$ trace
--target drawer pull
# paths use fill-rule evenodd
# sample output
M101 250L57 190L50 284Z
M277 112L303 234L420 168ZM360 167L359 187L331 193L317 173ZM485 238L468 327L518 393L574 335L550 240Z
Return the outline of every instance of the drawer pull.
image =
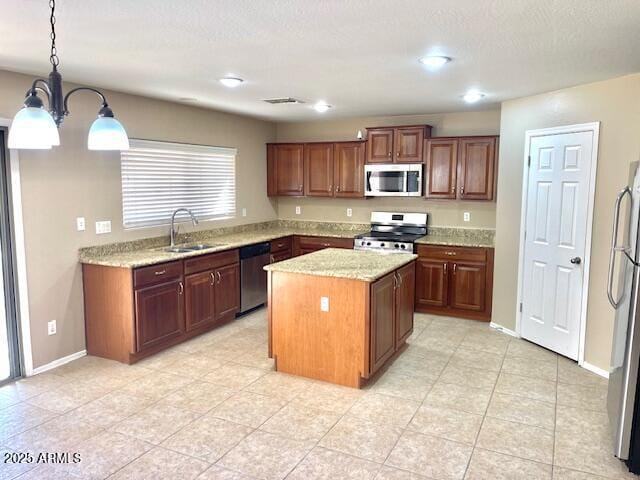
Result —
M330 243L323 243L322 245L326 247L329 247L330 245Z
M222 279L222 275L218 270L216 273L217 279L217 283L220 284Z
M455 276L457 269L457 265L455 262L453 265L453 273Z
M454 256L458 254L455 252L448 251L447 253L446 251L446 255L450 256Z
M159 270L161 271L156 271L153 273L157 276L164 275L166 272L166 270Z
M275 263L275 258L273 254L271 254L270 257L270 263Z
M443 264L444 270L444 275L447 275L448 273L448 264L446 263Z
M211 281L211 285L212 287L215 283L214 273L212 272L210 272Z
M179 282L179 295L183 295L184 291L184 286L183 282Z

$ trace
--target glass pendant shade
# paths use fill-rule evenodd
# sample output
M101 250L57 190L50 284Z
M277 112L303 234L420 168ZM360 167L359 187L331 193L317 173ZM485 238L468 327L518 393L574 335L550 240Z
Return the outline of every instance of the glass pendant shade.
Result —
M88 150L129 150L129 141L125 130L121 123L112 117L104 116L96 119L91 126L88 137Z
M60 144L58 129L50 113L43 108L33 107L24 107L15 115L9 131L8 146L11 149L49 149Z

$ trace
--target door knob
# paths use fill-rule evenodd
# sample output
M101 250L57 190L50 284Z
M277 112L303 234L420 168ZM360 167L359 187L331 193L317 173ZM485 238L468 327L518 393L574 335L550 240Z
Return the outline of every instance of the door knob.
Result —
M571 258L570 263L578 265L581 264L582 261L580 257L573 257L575 258Z

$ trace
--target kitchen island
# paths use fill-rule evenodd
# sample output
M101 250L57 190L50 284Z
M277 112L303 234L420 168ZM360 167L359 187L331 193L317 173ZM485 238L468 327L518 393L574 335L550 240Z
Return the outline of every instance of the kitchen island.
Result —
M329 248L314 253L266 266L269 280L268 307L269 329L269 354L274 360L278 371L358 388L362 386L394 357L401 352L413 330L413 320L415 281L415 255L407 253L385 254L363 251Z

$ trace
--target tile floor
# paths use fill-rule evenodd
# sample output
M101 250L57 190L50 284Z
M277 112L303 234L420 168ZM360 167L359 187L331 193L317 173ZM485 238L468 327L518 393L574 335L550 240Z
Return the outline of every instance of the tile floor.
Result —
M4 452L71 452L80 454L81 463L50 465L0 464L0 480L13 479L274 479L467 479L588 480L632 478L621 463L611 456L605 407L606 381L541 348L492 330L484 323L416 314L415 329L408 348L375 383L360 391L272 372L272 363L266 356L266 323L264 309L130 367L94 357L83 358L46 373L0 388L0 451Z

